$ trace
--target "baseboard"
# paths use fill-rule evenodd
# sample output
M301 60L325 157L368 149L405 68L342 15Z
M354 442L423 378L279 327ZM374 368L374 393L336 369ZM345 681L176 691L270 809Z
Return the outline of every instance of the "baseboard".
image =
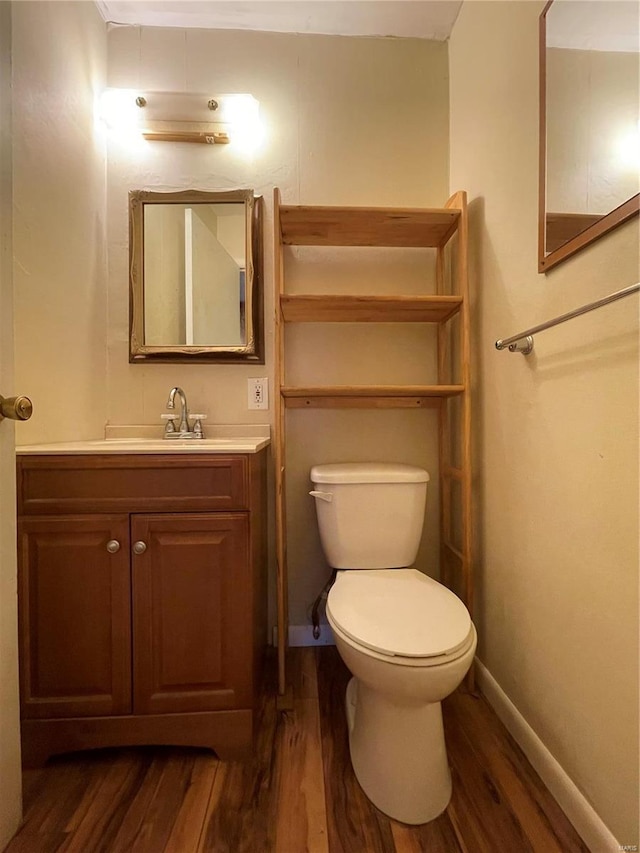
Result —
M324 622L320 624L320 637L316 639L313 635L313 627L310 625L290 625L288 632L288 642L290 647L316 646L329 645L335 645L335 643L331 629L328 624ZM273 645L277 647L277 628L273 627Z
M478 684L487 700L526 756L589 849L601 853L618 853L622 848L596 812L511 701L484 665L476 657L476 674Z

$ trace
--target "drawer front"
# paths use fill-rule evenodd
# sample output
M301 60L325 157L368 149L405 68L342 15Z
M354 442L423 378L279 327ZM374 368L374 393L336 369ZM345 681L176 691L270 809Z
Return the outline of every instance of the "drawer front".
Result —
M30 515L108 512L165 511L178 512L187 511L245 510L249 508L249 465L246 455L219 455L187 457L183 455L109 455L83 456L18 456L18 514Z

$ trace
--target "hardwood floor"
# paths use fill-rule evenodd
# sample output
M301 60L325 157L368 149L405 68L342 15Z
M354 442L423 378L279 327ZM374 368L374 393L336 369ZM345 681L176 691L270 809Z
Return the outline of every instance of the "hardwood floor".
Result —
M55 758L42 770L24 772L25 821L5 853L307 853L526 853L589 853L520 750L482 697L457 692L444 703L444 719L454 794L446 812L428 825L411 827L392 821L371 805L360 789L350 766L343 695L349 675L334 647L291 650L290 673L294 699L292 712L276 710L274 661L270 659L261 704L254 759L245 763L219 762L209 751L158 747L99 751Z

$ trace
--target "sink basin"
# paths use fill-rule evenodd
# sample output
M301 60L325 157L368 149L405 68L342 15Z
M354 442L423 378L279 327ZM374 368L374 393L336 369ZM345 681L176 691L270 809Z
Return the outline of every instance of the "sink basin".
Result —
M142 453L196 453L255 453L267 446L270 442L268 427L259 426L252 430L253 434L243 434L252 428L239 427L234 434L220 435L202 439L177 439L167 440L156 437L113 437L101 439L19 446L15 449L17 454L56 454L123 453L127 454ZM227 427L226 431L232 431L234 427Z

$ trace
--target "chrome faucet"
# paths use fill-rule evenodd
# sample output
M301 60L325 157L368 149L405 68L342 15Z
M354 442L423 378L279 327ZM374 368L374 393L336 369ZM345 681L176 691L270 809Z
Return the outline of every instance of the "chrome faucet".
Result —
M174 400L177 393L179 396L181 405L180 422L178 430L180 434L190 433L191 430L188 418L188 410L186 396L182 388L180 387L174 387L170 392L166 407L167 409L172 410L176 407Z
M190 424L188 407L185 393L181 387L175 386L170 392L166 407L167 409L171 410L175 409L175 395L179 396L181 408L179 418L179 427L176 428L174 421L178 419L178 416L170 415L165 414L161 416L166 422L164 437L166 439L203 439L204 437L202 422L207 416L203 414L192 414L193 422L193 428Z

